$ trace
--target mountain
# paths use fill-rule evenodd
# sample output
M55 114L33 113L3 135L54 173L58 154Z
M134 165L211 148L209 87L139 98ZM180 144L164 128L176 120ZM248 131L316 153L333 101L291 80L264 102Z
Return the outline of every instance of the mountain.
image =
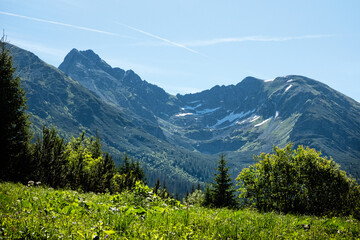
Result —
M202 152L215 153L222 151L231 151L230 156L235 157L249 153L270 152L273 145L284 146L286 142L291 141L298 145L305 145L321 150L324 155L332 156L342 167L355 176L359 176L360 144L360 104L348 97L315 80L300 76L286 76L277 78L271 81L265 81L249 77L235 86L217 86L207 91L177 97L184 103L182 112L175 115L171 118L172 122L181 126L185 130L181 136L193 142L193 147Z
M324 155L332 156L347 171L353 175L360 177L360 104L352 99L342 94L322 83L302 76L291 75L264 81L249 76L236 85L224 86L216 86L211 89L193 94L171 96L162 89L143 80L131 70L127 71L117 68L113 68L91 50L81 51L73 49L65 58L59 69L78 81L99 96L105 101L118 107L126 108L134 113L151 121L161 128L167 142L175 146L180 146L186 149L208 155L216 155L222 152L226 152L232 166L234 175L243 167L252 161L252 155L271 151L274 145L284 146L287 142L291 141L298 145L305 145L321 150Z
M32 53L9 44L17 71L23 81L27 94L33 129L38 135L43 124L55 126L66 139L83 131L92 135L99 134L105 150L111 153L117 162L121 161L121 156L125 152L141 161L151 185L159 178L165 181L170 191L184 194L193 184L209 182L214 171L219 153L225 153L234 178L242 168L253 162L253 155L262 152L271 152L273 145L283 146L290 141L312 147L322 151L324 155L331 156L348 172L360 180L360 104L346 96L317 81L301 76L285 76L266 81L248 76L236 85L218 86L198 93L172 96L159 87L141 79L135 72L112 67L91 50L83 51L72 49L58 68L48 65Z
M141 161L148 178L150 184L156 183L157 178L165 181L170 191L183 194L198 182L202 183L210 180L211 172L202 170L208 167L215 168L215 159L172 145L166 141L162 129L152 122L124 108L110 104L75 80L65 74L60 70L46 63L30 52L12 45L8 45L13 57L13 61L17 74L21 77L28 101L28 111L31 115L32 128L36 135L40 134L43 125L50 126L55 126L62 136L68 139L73 135L77 136L83 131L90 135L98 134L105 150L110 153L118 164L121 160L122 154L126 152L130 155Z
M116 106L120 106L126 108L147 119L154 122L156 121L155 116L166 117L165 113L175 113L178 109L178 103L177 98L167 93L161 88L142 80L138 75L131 70L126 71L119 68L113 68L109 65L91 50L83 51L72 49L58 68L62 71L78 81L83 85L95 93L105 101Z

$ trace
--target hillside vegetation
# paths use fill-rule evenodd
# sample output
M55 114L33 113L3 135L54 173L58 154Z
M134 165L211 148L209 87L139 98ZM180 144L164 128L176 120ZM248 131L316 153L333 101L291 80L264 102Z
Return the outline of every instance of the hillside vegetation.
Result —
M27 186L2 182L0 186L0 239L341 239L345 238L352 239L360 238L360 222L352 217L340 218L336 217L330 218L276 214L272 212L262 214L250 209L237 210L219 209L210 209L197 206L187 206L173 200L162 200L147 187L138 183L134 192L127 191L116 195L105 194L83 193L67 190L56 190L41 186Z

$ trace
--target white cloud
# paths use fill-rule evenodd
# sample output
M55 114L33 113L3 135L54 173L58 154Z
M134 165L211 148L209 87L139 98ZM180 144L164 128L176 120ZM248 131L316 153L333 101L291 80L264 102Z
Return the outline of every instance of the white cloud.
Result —
M278 42L285 41L298 40L309 39L324 38L331 37L334 35L304 35L306 36L285 37L274 37L252 36L241 37L227 38L219 38L207 40L200 40L181 43L185 46L191 47L198 46L207 46L225 43L231 43L246 42L250 41L259 42Z

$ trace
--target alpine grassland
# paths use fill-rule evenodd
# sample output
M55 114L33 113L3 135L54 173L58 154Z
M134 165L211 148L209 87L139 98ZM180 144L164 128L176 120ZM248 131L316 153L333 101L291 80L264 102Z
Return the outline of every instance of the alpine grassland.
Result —
M303 215L280 214L273 212L262 213L248 208L237 210L232 210L225 208L217 208L211 209L193 205L184 205L174 199L163 199L153 193L153 190L139 182L135 186L134 190L112 195L108 193L97 194L89 192L85 193L69 190L49 188L38 183L30 181L28 185L5 182L0 183L0 239L360 239L360 222L351 216L345 217L319 217Z

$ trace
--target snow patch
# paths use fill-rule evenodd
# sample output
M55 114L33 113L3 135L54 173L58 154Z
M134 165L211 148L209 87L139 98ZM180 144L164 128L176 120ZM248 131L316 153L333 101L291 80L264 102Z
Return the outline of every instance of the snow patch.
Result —
M174 116L177 117L181 117L189 115L193 115L193 113L180 113Z
M195 101L189 102L189 104L193 104L196 103L201 102L201 100L197 100Z
M276 111L275 118L276 119L279 115L279 111Z
M227 121L231 123L232 122L236 120L237 119L243 118L244 117L255 111L256 110L251 110L246 112L244 112L246 113L242 112L236 114L233 112L230 113L230 114L219 120L217 122L213 127L215 127L222 124L222 123L227 122Z
M194 109L198 108L202 106L202 104L199 104L194 107L189 106L185 106L185 107L181 109L183 110L196 110Z
M292 86L292 84L291 84L285 89L284 93L286 93Z
M294 79L290 79L286 82L289 83L294 81Z
M264 124L273 118L271 117L267 119L258 124L257 124L253 127L258 127Z
M241 121L237 121L236 124L240 125L248 122L253 122L260 118L260 116L256 115L251 115L250 117Z
M210 109L206 109L198 111L196 111L196 114L206 114L214 112L221 108L222 107L216 107L218 108Z
M260 116L255 115L251 117L253 118L251 119L250 120L249 122L253 122L260 118Z
M273 79L267 79L269 80L264 80L264 82L271 82L275 80Z

